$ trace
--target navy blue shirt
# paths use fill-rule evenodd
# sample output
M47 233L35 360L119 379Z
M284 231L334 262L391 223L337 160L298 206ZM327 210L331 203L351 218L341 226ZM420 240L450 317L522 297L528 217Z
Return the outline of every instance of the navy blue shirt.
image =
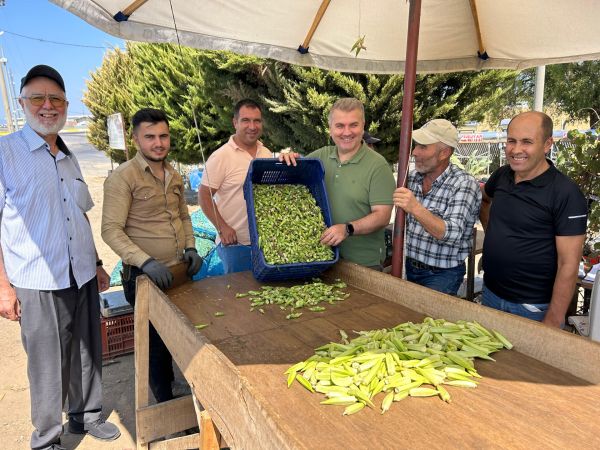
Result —
M483 247L484 284L495 294L503 299L517 303L550 303L557 267L556 236L569 236L585 234L587 221L587 204L585 198L575 183L555 168L550 160L550 168L534 179L514 184L514 173L509 165L503 166L494 172L485 186L485 193L493 199Z

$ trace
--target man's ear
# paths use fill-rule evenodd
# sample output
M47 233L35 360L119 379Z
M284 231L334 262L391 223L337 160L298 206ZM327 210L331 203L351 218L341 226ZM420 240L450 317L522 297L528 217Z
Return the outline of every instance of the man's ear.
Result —
M443 147L440 152L441 152L445 160L446 159L450 159L453 153L453 148L446 145L446 146Z
M554 142L552 137L550 137L545 141L544 146L544 153L548 156L550 152L553 144Z
M137 150L139 150L140 147L137 135L134 131L134 133L132 133L132 139Z

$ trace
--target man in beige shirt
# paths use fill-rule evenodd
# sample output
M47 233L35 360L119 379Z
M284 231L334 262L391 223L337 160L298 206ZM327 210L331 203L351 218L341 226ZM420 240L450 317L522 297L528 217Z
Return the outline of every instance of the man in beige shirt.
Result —
M140 110L132 117L133 139L138 151L133 159L120 165L105 182L102 222L102 238L123 260L122 282L126 299L130 304L135 305L135 285L137 276L145 274L161 289L169 288L174 278L168 267L183 261L189 264L188 275L193 276L200 268L202 261L196 250L191 221L185 201L182 177L165 161L170 149L170 137L168 121L163 111L149 108ZM154 328L150 324L150 386L158 402L167 401L173 398L171 383L173 379L172 357Z
M234 108L233 125L236 133L230 137L229 141L213 153L207 161L198 195L200 205L204 213L217 229L217 251L223 263L225 273L239 272L251 269L250 241L246 205L243 193L243 187L251 160L258 158L272 158L272 154L259 140L263 130L261 107L253 100L245 99L238 102Z

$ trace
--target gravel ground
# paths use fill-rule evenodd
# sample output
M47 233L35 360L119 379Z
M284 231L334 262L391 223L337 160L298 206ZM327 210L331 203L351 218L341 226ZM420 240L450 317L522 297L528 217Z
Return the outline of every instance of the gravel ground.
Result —
M26 369L26 356L20 340L20 329L18 323L0 319L0 352L2 364L0 370L0 433L3 437L0 448L10 450L28 449L30 436L33 428L30 422L30 407L29 390ZM135 449L134 382L134 363L132 354L116 358L103 364L103 385L104 391L103 412L108 419L119 426L122 434L117 440L108 443L99 441L87 436L63 434L62 445L68 449L95 450L116 450ZM84 134L63 136L68 146L78 157L85 179L88 184L95 206L88 214L92 227L97 250L109 274L120 258L101 240L100 233L103 183L111 167L111 163L104 155L88 144ZM198 207L190 207L191 212Z

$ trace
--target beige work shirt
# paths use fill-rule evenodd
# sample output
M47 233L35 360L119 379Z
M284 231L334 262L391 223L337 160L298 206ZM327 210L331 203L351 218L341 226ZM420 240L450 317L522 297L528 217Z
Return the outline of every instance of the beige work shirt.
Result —
M219 212L227 224L235 230L239 244L250 245L247 211L243 191L243 187L250 164L253 159L249 153L239 147L231 136L228 142L211 154L205 166L202 178L202 184L218 191L215 196L215 201ZM256 158L272 158L273 154L258 140ZM216 244L220 242L219 236L217 236ZM214 224L217 229L220 224Z
M104 184L104 196L102 218L102 238L121 258L125 264L140 267L151 257L169 266L181 262L185 248L195 248L195 243L190 216L185 202L183 180L180 174L175 171L171 165L165 162L165 179L164 183L152 173L151 169L139 151L133 159L120 165L107 179Z

